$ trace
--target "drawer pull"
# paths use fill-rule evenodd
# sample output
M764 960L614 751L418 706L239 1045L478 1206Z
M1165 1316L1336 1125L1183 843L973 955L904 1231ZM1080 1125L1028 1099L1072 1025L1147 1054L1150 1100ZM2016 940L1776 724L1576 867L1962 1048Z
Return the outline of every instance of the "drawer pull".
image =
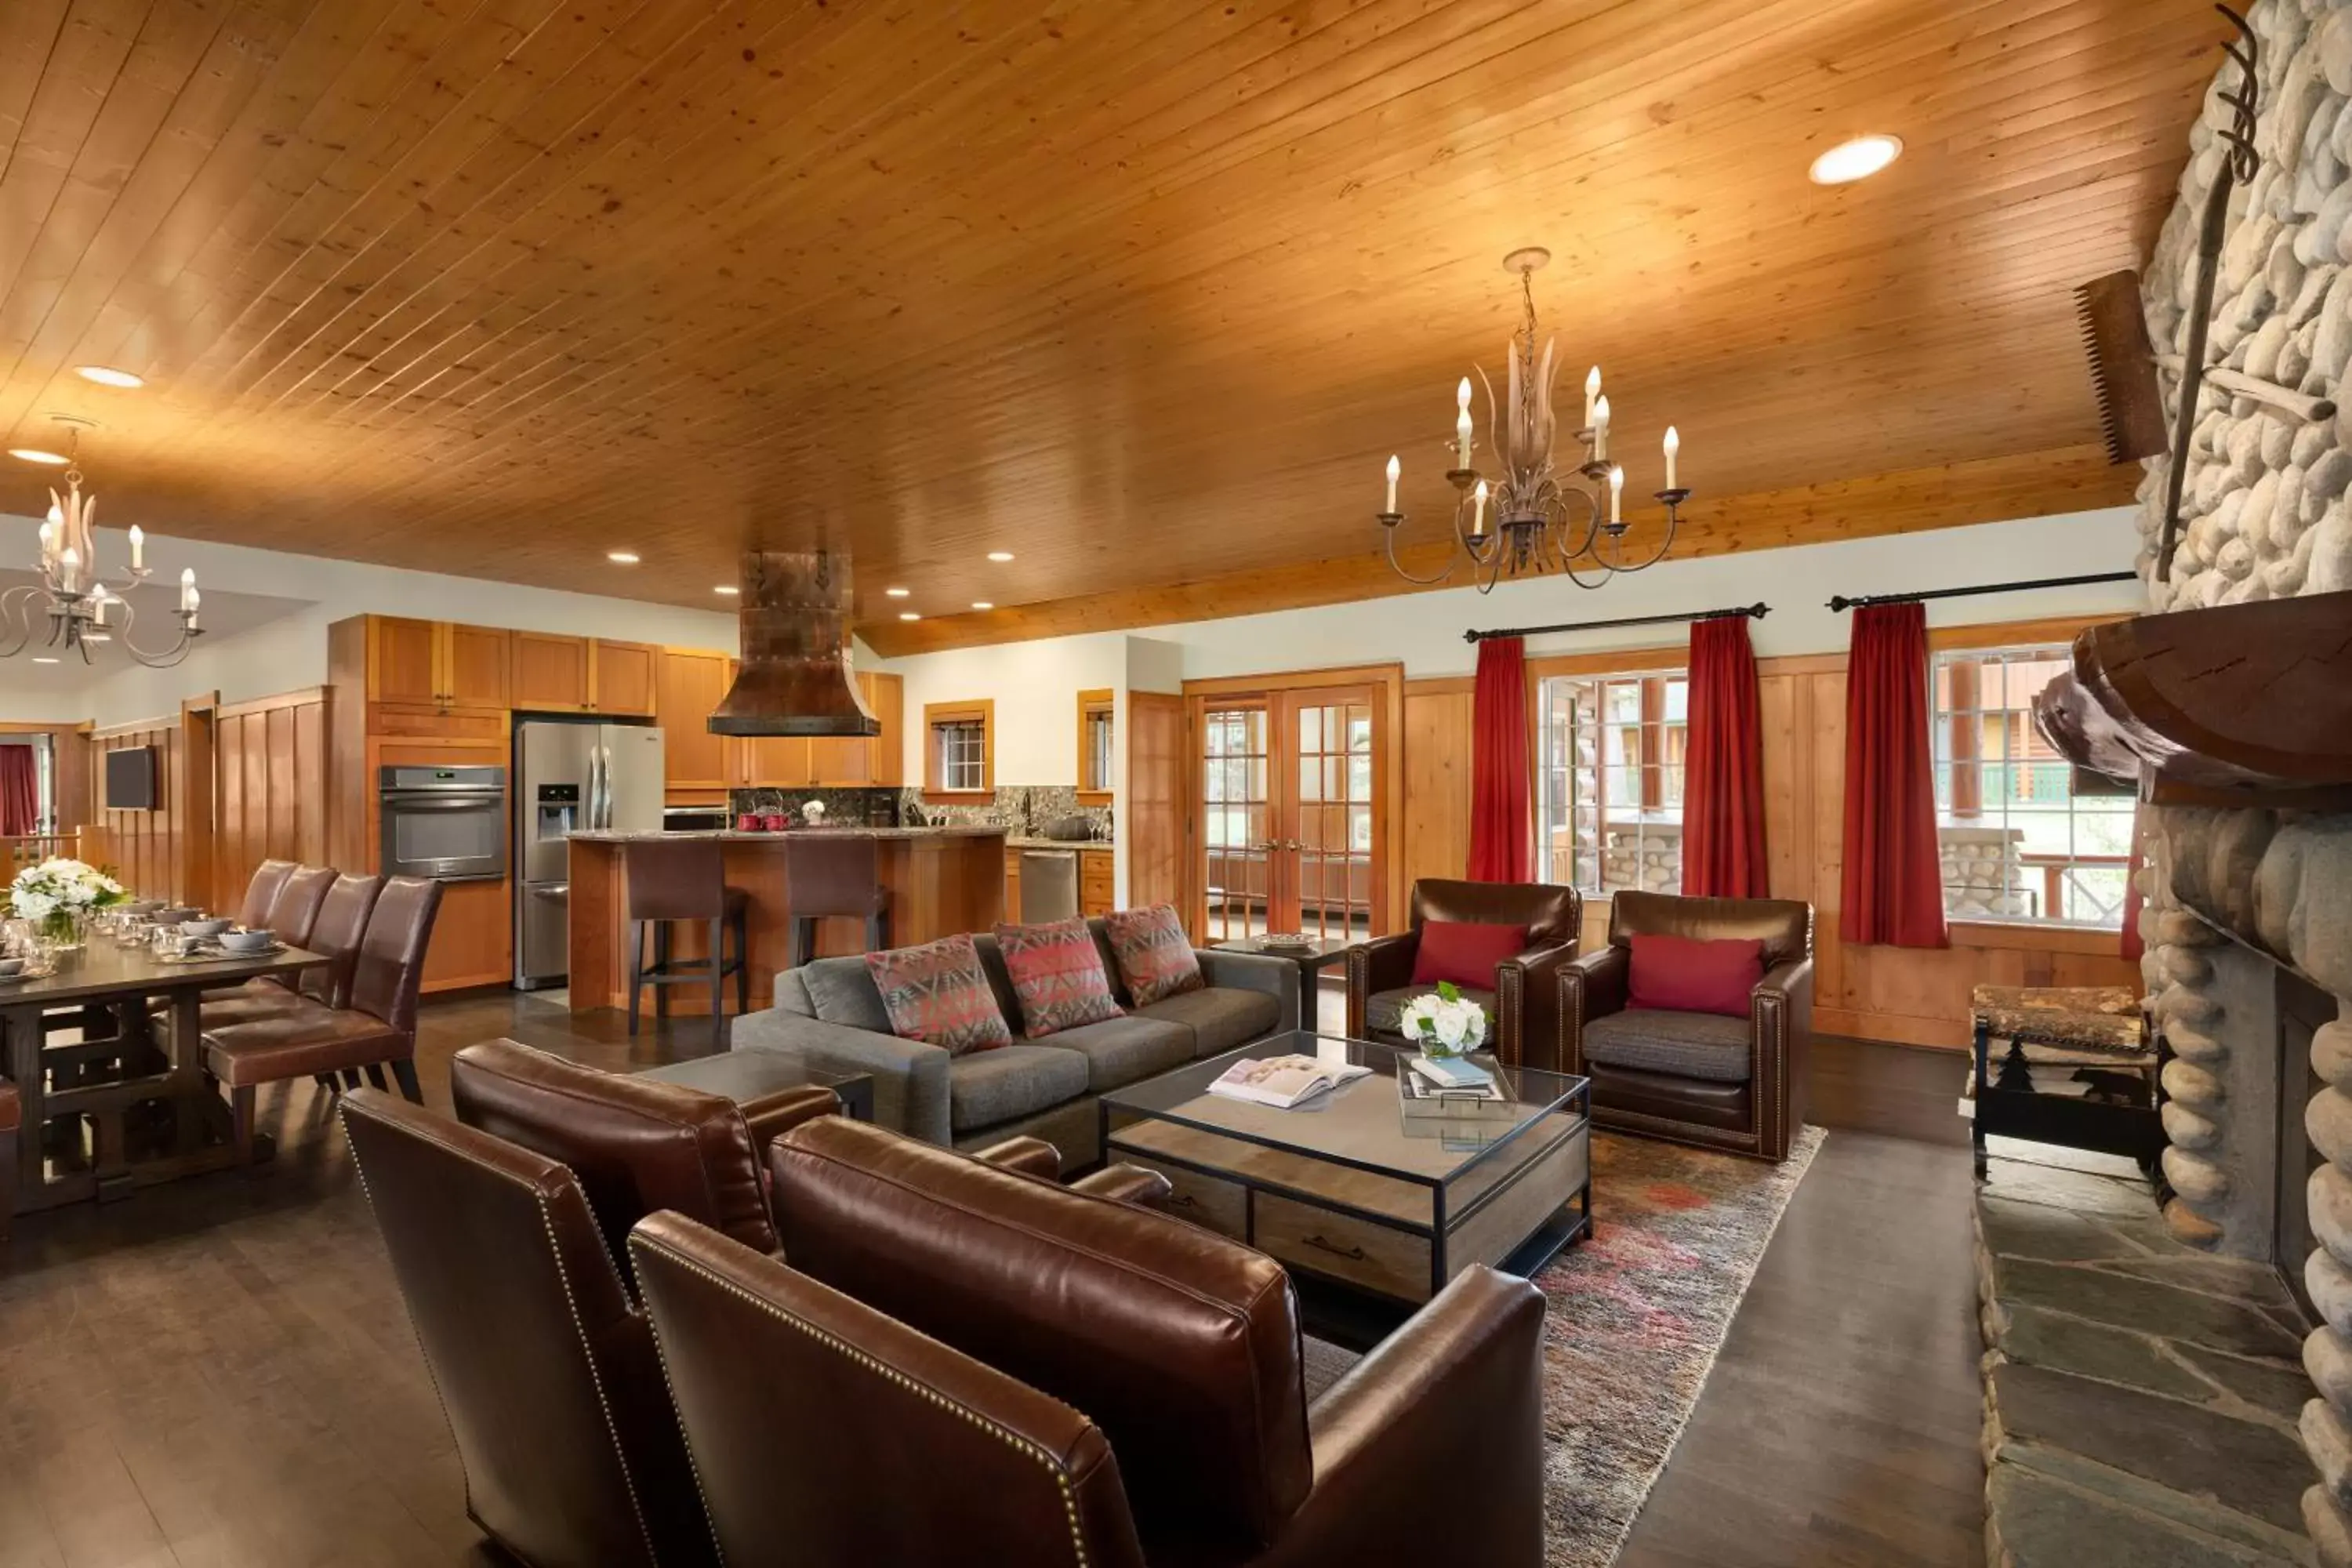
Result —
M1318 1234L1303 1237L1304 1243L1353 1261L1364 1261L1368 1256L1360 1246L1341 1247Z
M1182 1194L1173 1194L1164 1201L1166 1206L1189 1208L1197 1206L1197 1201L1192 1195Z

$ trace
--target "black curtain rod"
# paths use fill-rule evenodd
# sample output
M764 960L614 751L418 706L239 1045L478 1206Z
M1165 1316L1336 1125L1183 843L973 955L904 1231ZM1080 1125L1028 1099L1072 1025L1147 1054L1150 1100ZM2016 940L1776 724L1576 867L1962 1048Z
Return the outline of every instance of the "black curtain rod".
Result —
M1769 613L1769 605L1760 602L1753 605L1689 613L1668 614L1514 628L1465 631L1465 641L1474 643L1497 638L1660 624L1685 623L1738 617L1760 619Z
M1897 594L1854 596L1836 595L1826 605L1835 613L1859 607L2009 592L2021 592L2067 586L2137 580L2137 573L2126 571Z

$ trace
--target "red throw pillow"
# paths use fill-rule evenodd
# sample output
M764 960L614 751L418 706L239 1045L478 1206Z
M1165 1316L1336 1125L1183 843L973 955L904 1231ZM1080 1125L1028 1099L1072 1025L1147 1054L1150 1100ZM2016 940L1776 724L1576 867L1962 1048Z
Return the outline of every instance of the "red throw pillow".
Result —
M1197 958L1173 906L1164 904L1140 910L1115 911L1104 917L1106 936L1134 1005L1139 1009L1173 995L1202 989L1205 985Z
M1753 939L1703 940L1664 934L1635 934L1630 937L1629 1007L1748 1016L1752 991L1764 976L1763 942Z
M865 963L877 985L895 1035L939 1046L954 1055L1010 1046L1013 1040L971 936L960 934L922 945L865 955Z
M997 924L994 933L1019 1001L1025 1037L1034 1040L1074 1027L1119 1017L1124 1014L1112 994L1099 950L1083 917L1065 921L1035 925Z
M1528 926L1433 921L1423 923L1417 946L1412 984L1425 985L1444 982L1482 990L1496 989L1496 967L1526 950L1529 931Z

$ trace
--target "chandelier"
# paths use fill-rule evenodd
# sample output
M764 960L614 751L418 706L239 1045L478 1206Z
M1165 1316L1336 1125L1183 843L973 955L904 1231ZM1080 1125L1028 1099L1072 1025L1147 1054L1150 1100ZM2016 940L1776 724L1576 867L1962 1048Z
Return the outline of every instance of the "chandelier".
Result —
M1596 365L1585 382L1585 418L1575 438L1584 447L1582 461L1564 473L1555 462L1554 341L1547 339L1537 356L1538 322L1531 289L1531 275L1551 259L1548 249L1528 247L1504 258L1504 268L1520 278L1525 312L1508 347L1507 403L1498 410L1492 383L1478 366L1486 392L1490 429L1501 472L1490 479L1473 465L1472 384L1465 375L1456 387L1457 418L1447 479L1456 490L1454 521L1454 545L1443 570L1425 577L1410 573L1398 562L1396 538L1405 518L1398 504L1399 458L1387 460L1387 505L1379 516L1389 563L1399 576L1424 586L1448 580L1466 556L1475 586L1488 594L1502 578L1560 570L1581 588L1599 588L1617 574L1643 570L1664 557L1674 540L1680 506L1692 493L1675 483L1680 437L1670 426L1664 438L1665 488L1655 494L1666 510L1663 536L1647 551L1628 543L1629 528L1622 516L1623 468L1609 459L1610 408Z
M51 504L40 528L37 582L0 589L0 658L23 652L46 619L47 647L79 652L85 665L91 662L91 646L117 642L138 664L168 668L184 661L202 630L198 624L200 599L192 567L181 574L177 639L167 648L150 652L131 640L136 611L125 595L153 574L143 562L144 531L135 525L130 529L128 571L110 584L99 570L94 526L95 495L85 491L78 459L78 426L84 422L60 417L69 432L66 455L18 453L34 460L65 464L65 494L50 489Z

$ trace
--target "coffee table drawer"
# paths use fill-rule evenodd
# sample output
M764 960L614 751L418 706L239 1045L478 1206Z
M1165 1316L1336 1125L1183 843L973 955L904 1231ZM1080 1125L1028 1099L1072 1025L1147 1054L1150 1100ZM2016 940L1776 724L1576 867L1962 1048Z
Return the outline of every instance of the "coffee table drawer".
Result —
M1424 1238L1351 1216L1261 1192L1255 1196L1255 1247L1287 1264L1351 1283L1381 1294L1414 1301L1425 1300L1430 1294L1430 1243Z
M1161 1206L1168 1213L1236 1239L1247 1240L1247 1194L1239 1184L1148 1157L1120 1146L1109 1150L1109 1159L1158 1173L1170 1182L1173 1193Z

